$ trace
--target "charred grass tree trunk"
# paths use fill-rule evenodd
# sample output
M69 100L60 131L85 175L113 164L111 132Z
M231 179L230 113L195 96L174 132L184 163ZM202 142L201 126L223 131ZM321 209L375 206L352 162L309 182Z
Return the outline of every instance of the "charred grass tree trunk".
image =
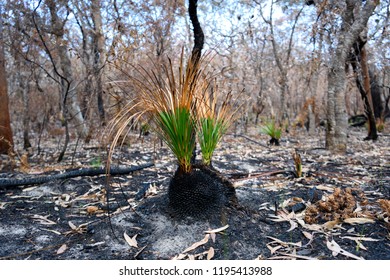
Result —
M181 219L189 216L199 219L206 219L219 216L224 208L224 207L235 204L237 200L234 187L231 182L226 179L216 170L211 166L207 166L203 164L194 164L190 172L182 173L178 168L170 182L168 192L169 208L173 217Z

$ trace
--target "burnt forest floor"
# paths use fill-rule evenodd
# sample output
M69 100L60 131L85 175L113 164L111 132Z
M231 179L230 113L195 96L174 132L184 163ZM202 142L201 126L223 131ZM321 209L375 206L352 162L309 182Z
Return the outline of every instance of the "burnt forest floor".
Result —
M177 220L169 216L167 209L167 188L176 168L175 161L168 149L160 144L153 135L130 138L131 144L118 149L114 156L114 164L137 166L149 162L154 162L154 166L126 175L112 177L107 193L105 176L79 177L63 180L54 180L40 185L6 188L0 186L0 259L225 259L390 259L390 134L382 134L376 142L363 141L366 131L361 128L352 128L349 133L347 155L333 155L324 149L324 132L312 137L303 132L282 135L281 146L267 146L268 138L254 129L241 136L226 135L215 154L213 165L225 177L235 184L239 207L226 207L219 219L199 220L191 219ZM58 173L68 168L97 166L105 163L105 152L96 145L79 145L74 154L74 145L70 146L65 160L60 164L55 162L60 148L57 142L48 140L43 143L41 154L31 150L28 160L20 153L13 172L0 171L0 178L20 178L47 172ZM293 152L299 153L302 159L303 175L300 179L294 176ZM0 168L10 164L9 159L3 156ZM110 219L106 216L109 209Z

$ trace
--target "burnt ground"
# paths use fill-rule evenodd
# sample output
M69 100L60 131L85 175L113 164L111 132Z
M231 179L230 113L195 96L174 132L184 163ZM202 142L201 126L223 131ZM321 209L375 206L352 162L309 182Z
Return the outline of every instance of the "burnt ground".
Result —
M138 165L152 161L156 165L130 174L111 178L110 187L106 189L106 178L102 176L56 180L40 185L9 188L0 187L0 259L247 259L390 259L390 144L390 135L382 134L376 142L363 141L366 132L362 129L354 128L350 131L348 152L345 156L332 155L324 149L324 133L314 137L302 132L284 136L279 147L266 146L268 138L255 130L248 132L246 137L229 135L224 138L214 157L214 167L235 184L239 207L227 207L222 214L205 220L188 219L178 220L171 217L167 208L167 189L175 168L175 161L167 149L151 136L131 139L132 144L117 150L115 162L124 165ZM88 167L100 165L106 154L94 145L79 146L74 154L74 146L69 148L69 154L65 162L57 164L55 160L59 148L54 141L47 141L39 156L32 150L28 160L22 159L13 172L0 172L0 178L16 178L44 172L55 173L70 167ZM296 150L302 157L303 174L302 178L295 178L292 154ZM10 164L4 156L0 167ZM107 194L110 204L106 204ZM109 209L110 219L106 216Z

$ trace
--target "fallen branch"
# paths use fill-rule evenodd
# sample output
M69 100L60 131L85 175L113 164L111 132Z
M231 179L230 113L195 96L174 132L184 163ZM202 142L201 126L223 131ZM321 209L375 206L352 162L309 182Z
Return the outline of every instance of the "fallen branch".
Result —
M31 176L23 178L0 178L0 187L15 187L20 186L41 184L46 183L53 180L62 180L82 176L95 176L102 175L106 174L106 168L84 168L68 170L62 173L54 174L43 174L36 176ZM109 174L111 176L127 174L150 167L154 165L153 163L147 163L139 166L125 167L111 167Z

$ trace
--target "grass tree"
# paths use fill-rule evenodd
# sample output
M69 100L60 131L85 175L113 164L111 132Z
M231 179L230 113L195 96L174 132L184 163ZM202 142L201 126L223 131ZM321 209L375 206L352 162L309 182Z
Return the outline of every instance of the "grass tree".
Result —
M267 121L265 125L261 127L260 131L265 134L271 137L270 141L269 141L271 145L274 145L279 146L280 144L280 140L282 131L280 127L279 127L275 124L275 120L269 120L271 121Z
M222 137L232 122L236 111L232 110L232 94L223 95L216 85L214 76L206 70L205 56L199 62L193 63L190 58L186 64L182 53L177 71L169 58L164 65L157 65L151 70L141 67L136 67L137 76L132 76L130 80L136 89L137 95L113 120L111 124L111 131L113 135L109 158L111 158L115 147L124 133L136 122L146 118L151 124L151 128L157 133L170 149L177 159L178 167L170 183L168 191L169 207L173 214L180 216L187 216L208 217L211 212L215 213L222 209L224 204L228 203L235 194L233 186L218 173L211 165L213 153ZM198 139L202 154L202 164L194 164L192 158L196 143Z

